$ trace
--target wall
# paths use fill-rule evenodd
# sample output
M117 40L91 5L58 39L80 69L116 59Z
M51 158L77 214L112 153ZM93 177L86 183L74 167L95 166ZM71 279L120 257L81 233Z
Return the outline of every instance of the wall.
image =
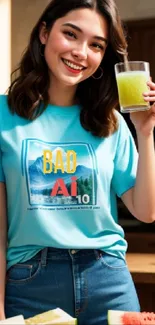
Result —
M121 16L122 19L127 20L139 19L148 18L155 18L155 0L115 0L118 6Z
M10 0L0 0L0 42L1 46L0 53L0 94L1 94L5 93L8 87L10 80L11 60L10 45L11 33L10 26L11 4Z
M12 28L12 35L11 47L12 69L14 69L18 63L22 53L27 45L28 39L29 39L29 35L35 23L44 9L48 2L47 0L12 0L12 14L11 12L12 20L11 24Z

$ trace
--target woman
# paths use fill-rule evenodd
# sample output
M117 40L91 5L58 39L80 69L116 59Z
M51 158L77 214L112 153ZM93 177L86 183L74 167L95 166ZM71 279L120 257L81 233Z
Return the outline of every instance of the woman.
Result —
M117 222L116 194L121 198L131 213L139 220L148 223L155 219L155 210L153 193L155 192L155 160L153 142L154 115L155 109L153 105L148 112L142 112L130 115L136 130L139 149L139 158L131 135L123 118L115 109L118 103L117 87L114 72L114 64L123 60L127 47L118 12L113 0L53 0L46 9L32 31L29 43L19 67L18 72L10 86L7 96L1 96L0 102L1 156L0 180L1 206L1 235L0 256L1 260L0 281L0 314L2 318L23 314L25 318L58 307L78 319L78 325L107 324L107 309L114 309L139 311L139 304L133 283L125 261L125 255L127 247L123 230ZM150 91L143 95L145 100L151 102L155 101L155 84L149 80ZM6 228L6 214L8 219L8 232ZM5 291L5 275L7 268L6 289ZM5 254L7 240L8 241L7 254Z

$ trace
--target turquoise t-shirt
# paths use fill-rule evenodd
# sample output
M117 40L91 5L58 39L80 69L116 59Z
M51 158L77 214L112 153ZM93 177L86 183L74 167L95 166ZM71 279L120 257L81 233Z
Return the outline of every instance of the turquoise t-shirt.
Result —
M53 247L71 249L100 249L123 259L127 248L127 244L124 238L124 231L118 223L116 195L120 196L135 185L138 154L131 134L122 116L116 111L119 122L119 129L113 134L106 138L95 137L81 126L79 117L80 111L80 106L62 107L49 105L40 117L33 121L29 121L16 115L10 113L7 103L7 96L0 96L0 181L6 183L7 195L8 235L7 268L17 263L28 260L44 247Z

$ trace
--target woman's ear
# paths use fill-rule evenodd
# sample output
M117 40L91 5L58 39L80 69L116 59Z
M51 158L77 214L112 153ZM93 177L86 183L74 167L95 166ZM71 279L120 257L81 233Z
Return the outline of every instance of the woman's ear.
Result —
M46 44L48 37L48 32L46 27L46 23L44 22L43 21L40 27L39 36L40 41L42 44Z

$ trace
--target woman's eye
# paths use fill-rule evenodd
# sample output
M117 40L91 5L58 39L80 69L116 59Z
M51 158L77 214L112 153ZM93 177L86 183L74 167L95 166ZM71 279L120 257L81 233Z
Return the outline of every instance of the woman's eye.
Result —
M76 36L73 32L69 31L64 31L64 34L67 35L72 38L76 38Z
M104 49L104 48L101 44L97 43L93 43L92 45L94 45L92 46L103 51Z

